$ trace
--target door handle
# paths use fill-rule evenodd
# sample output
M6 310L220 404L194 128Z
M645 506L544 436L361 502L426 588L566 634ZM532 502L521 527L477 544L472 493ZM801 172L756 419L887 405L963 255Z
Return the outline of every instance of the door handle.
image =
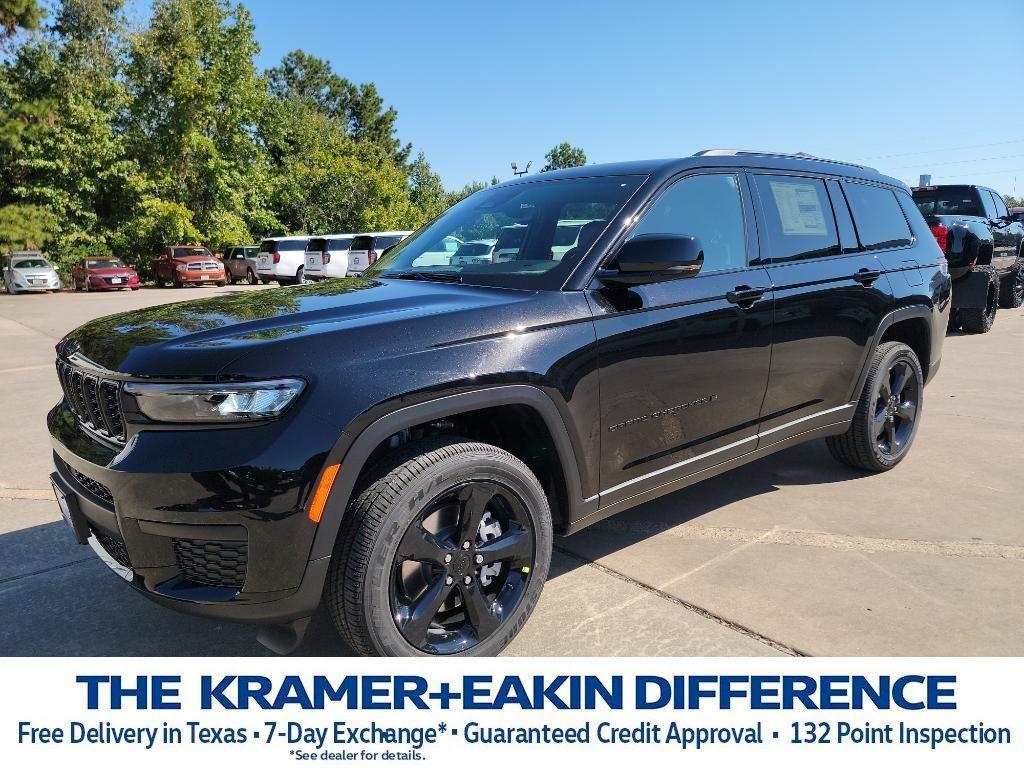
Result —
M726 300L743 308L748 308L762 298L768 289L761 287L752 287L745 285L741 285L726 293Z
M853 279L857 282L866 287L870 286L874 282L879 279L881 275L881 271L867 268L861 268L853 275Z

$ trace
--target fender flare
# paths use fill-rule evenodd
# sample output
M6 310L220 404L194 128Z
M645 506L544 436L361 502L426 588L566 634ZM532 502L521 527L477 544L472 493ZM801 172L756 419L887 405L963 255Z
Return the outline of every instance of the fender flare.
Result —
M862 363L860 372L857 378L855 387L847 399L851 402L857 401L863 389L870 367L871 360L885 333L892 325L905 320L916 318L925 319L930 325L934 320L932 309L922 303L909 306L898 308L884 316L880 322ZM931 361L921 361L926 365Z
M551 398L537 387L523 384L514 384L449 395L399 408L378 418L355 435L344 431L328 455L325 466L340 463L342 467L331 490L314 538L310 559L315 560L332 554L339 530L357 480L364 469L372 451L384 440L404 428L458 414L503 405L521 405L534 408L541 416L553 439L565 480L568 505L565 516L568 523L589 513L582 495L580 475L575 453L562 417Z

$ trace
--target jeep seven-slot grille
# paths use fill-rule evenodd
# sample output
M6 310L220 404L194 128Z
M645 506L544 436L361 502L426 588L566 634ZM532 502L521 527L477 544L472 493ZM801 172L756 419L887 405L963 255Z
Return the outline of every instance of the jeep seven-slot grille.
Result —
M247 565L248 546L246 542L181 539L174 539L173 543L176 561L183 577L188 581L200 584L241 588L245 580Z
M120 382L102 378L73 367L62 360L57 360L57 370L64 394L70 408L77 420L91 430L114 441L123 442L125 438L125 425L120 404Z

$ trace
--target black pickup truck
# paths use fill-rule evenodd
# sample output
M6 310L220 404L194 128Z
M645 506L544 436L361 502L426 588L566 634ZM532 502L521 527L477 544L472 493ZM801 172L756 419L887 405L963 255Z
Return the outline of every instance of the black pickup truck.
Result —
M961 329L971 333L984 333L991 329L998 307L1015 308L1024 304L1024 256L1021 251L1024 238L1024 224L1011 215L1002 197L995 190L975 185L939 185L913 188L913 198L948 261L950 273L953 278L953 310L950 315L950 330Z

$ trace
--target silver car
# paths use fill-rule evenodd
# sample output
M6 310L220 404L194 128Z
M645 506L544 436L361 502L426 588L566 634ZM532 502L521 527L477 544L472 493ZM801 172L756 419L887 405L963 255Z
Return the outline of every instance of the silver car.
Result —
M64 287L55 268L38 252L14 252L5 262L3 269L3 280L6 291L11 294L26 292L33 292L59 291Z
M256 258L260 247L256 245L230 246L226 251L222 259L227 275L228 281L232 284L244 279L250 284L256 284L258 280Z

